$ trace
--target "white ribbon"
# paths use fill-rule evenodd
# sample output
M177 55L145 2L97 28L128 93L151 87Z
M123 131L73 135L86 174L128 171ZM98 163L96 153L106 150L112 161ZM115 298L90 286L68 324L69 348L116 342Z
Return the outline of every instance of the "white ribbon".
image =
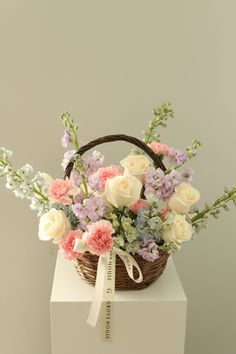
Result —
M116 255L118 255L124 263L128 274L131 279L137 283L142 282L143 276L138 264L132 256L128 253L120 249L113 247L113 248L108 255L99 257L95 287L93 302L92 302L87 320L88 324L94 327L96 326L99 315L101 309L102 301L104 301L103 308L103 328L102 326L103 334L103 341L111 341L112 337L112 332L111 328L112 322L112 305L115 289L115 273ZM137 279L134 278L134 266L138 271L139 275Z
M131 279L137 283L142 282L143 276L139 266L133 257L128 253L114 246L108 254L100 256L98 261L96 281L95 284L95 289L92 303L89 312L87 323L93 327L95 327L101 310L102 302L103 304L103 309L102 313L103 321L103 341L111 341L111 337L112 329L111 331L113 307L112 304L114 296L115 288L115 276L116 254L120 257L124 264L126 268L128 274ZM79 252L83 252L87 251L85 241L81 239L77 239L74 247L74 251ZM137 279L134 278L134 268L136 268L139 275Z
M102 302L103 298L104 281L106 272L107 264L107 262L106 257L100 256L98 261L97 274L99 271L99 276L96 277L95 288L95 290L93 300L90 308L88 317L87 318L87 323L92 326L95 327L98 319Z
M124 263L128 274L131 279L137 283L141 283L143 281L143 277L142 273L138 264L132 256L128 253L118 248L114 247L113 246L113 251L119 256ZM139 276L136 280L134 277L133 271L134 267L138 270Z
M103 282L104 287L102 292L103 294L103 301L101 305L102 311L102 337L103 341L112 341L112 330L113 306L112 306L115 290L115 273L116 257L116 253L111 250L106 258L106 269L105 276ZM95 297L96 295L96 287L95 289ZM98 315L97 317L96 321L98 319ZM90 314L92 310L91 308ZM102 278L101 281L102 283Z

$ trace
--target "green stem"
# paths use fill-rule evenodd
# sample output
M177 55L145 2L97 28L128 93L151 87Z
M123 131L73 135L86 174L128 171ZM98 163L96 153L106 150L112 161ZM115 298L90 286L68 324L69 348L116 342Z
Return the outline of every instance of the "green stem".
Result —
M84 192L86 198L88 198L89 197L87 183L86 182L86 178L84 174L82 174L82 179L85 191Z
M183 164L181 165L177 165L173 167L171 167L165 171L165 174L169 174L172 170L175 170L183 166Z
M15 177L16 175L21 181L22 179L22 178L15 170L14 173Z
M214 203L212 207L207 207L200 212L191 219L192 223L193 224L202 219L206 216L205 215L212 211L216 210L222 207L223 207L223 205L231 200L232 200L232 196L230 195L227 197L223 196L217 199Z
M76 152L79 148L79 144L78 141L77 132L75 128L73 128L73 135L74 137L73 142Z
M49 198L42 193L40 189L40 188L36 182L37 188L38 189L35 188L33 189L35 193L39 195L41 197L47 202L49 201Z
M7 165L7 163L2 160L0 160L0 164L4 167L8 166Z
M150 129L150 130L148 134L144 139L144 141L146 144L150 143L150 138L151 140L152 133L154 130L154 128Z
M13 175L19 179L19 182L23 181L21 176L15 171L13 171Z
M48 198L43 195L40 191L35 188L33 188L33 192L38 195L42 198L43 198L44 201L48 202Z
M37 186L38 188L39 189L33 188L33 192L41 197L44 201L48 202L48 198L44 195L41 193L39 186ZM22 177L15 171L12 173L20 180L18 181L22 181Z

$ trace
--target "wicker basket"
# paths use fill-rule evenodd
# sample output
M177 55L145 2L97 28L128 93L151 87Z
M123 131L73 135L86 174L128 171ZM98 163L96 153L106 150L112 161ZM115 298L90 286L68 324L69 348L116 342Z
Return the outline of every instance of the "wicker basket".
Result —
M137 255L133 256L140 268L143 275L143 281L139 283L134 282L129 276L123 262L118 255L116 258L116 264L115 287L116 290L137 290L145 288L159 278L163 272L166 266L169 255L167 252L160 252L160 257L153 262L145 261L141 256ZM86 252L80 259L74 260L75 267L82 279L91 284L95 285L96 277L97 274L98 256L90 254L89 252ZM137 269L134 269L134 274L136 278L138 274Z
M137 254L133 256L140 268L143 275L143 280L141 283L137 283L130 278L123 262L118 255L116 258L116 267L115 288L118 290L136 290L145 288L159 278L163 272L166 266L169 255L167 252L160 251L160 257L153 262L147 261ZM81 147L75 154L82 156L85 152L98 145L109 142L121 140L129 142L143 150L153 161L155 166L161 168L164 172L166 169L160 158L143 142L135 137L120 134L118 135L110 135L96 139ZM74 261L75 267L82 279L91 284L95 285L97 272L98 260L99 257L86 251L82 257ZM71 172L74 166L74 162L72 159L67 166L64 178L70 177ZM136 268L134 269L134 276L138 276Z

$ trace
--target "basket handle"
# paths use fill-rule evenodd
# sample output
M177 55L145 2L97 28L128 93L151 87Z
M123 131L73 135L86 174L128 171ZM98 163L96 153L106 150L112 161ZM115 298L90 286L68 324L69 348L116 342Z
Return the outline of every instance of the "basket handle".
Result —
M78 155L82 156L85 152L93 148L98 145L109 142L118 141L125 141L130 143L138 147L144 151L153 161L155 166L161 168L164 172L166 169L163 163L157 154L156 154L149 148L147 144L135 137L130 136L122 134L117 134L115 135L109 135L95 139L84 145L76 152L75 152L74 156ZM64 179L69 178L74 166L74 161L70 161L67 166L65 170L65 172Z

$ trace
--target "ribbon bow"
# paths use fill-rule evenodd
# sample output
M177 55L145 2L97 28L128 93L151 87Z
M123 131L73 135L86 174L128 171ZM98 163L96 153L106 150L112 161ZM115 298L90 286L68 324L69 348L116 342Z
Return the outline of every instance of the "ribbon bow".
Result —
M115 288L115 277L116 255L118 255L124 263L128 274L131 279L137 283L142 282L143 278L142 273L138 264L132 256L128 253L114 246L109 253L105 255L101 255L98 260L97 275L95 285L95 289L92 303L89 312L87 319L87 323L94 328L96 326L101 309L102 302L104 301L103 312L102 310L103 324L103 341L112 341L112 333L111 329L112 319L112 304L114 296ZM74 250L78 252L84 251L82 240L78 239L75 245ZM138 269L138 278L134 279L134 268Z

